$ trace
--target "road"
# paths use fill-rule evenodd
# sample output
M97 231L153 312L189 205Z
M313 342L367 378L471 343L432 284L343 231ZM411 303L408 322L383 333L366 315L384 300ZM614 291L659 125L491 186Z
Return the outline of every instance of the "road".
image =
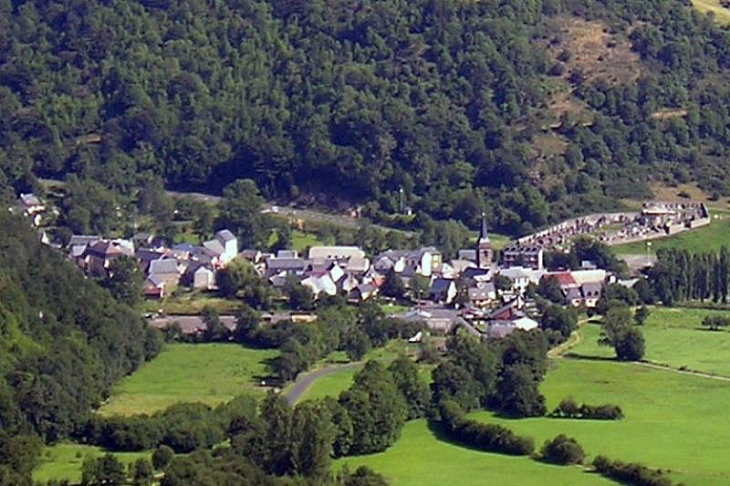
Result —
M285 398L290 405L294 405L302 395L307 391L314 381L322 377L348 369L356 368L362 366L363 362L355 362L341 365L333 365L308 373L299 376L290 388L283 394Z

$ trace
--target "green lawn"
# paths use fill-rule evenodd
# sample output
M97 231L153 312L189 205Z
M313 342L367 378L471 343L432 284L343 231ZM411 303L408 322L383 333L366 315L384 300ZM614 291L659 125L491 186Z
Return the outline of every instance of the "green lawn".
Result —
M711 314L719 314L730 315L730 312L696 309L653 307L649 318L642 329L646 343L646 359L657 363L666 364L674 368L686 367L688 369L721 375L730 376L730 332L724 331L716 332L703 329L700 324L705 316ZM583 355L602 357L614 357L614 351L608 347L600 347L596 344L600 331L600 326L596 324L588 324L581 329L583 340L581 345L571 352Z
M176 344L168 344L157 358L141 367L138 371L122 380L114 389L112 396L99 412L105 415L147 413L158 411L178 402L201 402L213 405L229 400L237 395L247 393L263 393L263 388L259 387L257 377L267 374L264 360L277 355L278 351L249 349L233 344Z
M674 248L685 249L691 252L697 252L718 251L721 246L730 246L730 219L724 216L719 219L714 219L710 225L691 231L668 237L651 241L650 253L655 254L658 249L663 249ZM646 242L637 242L612 247L617 254L624 255L646 255Z
M411 485L416 486L439 485L479 486L486 485L519 486L549 484L578 486L587 485L616 484L576 467L561 467L542 464L523 457L513 457L486 453L465 448L439 440L429 428L425 420L416 420L406 424L397 443L385 452L372 455L344 458L335 462L335 469L347 464L351 471L361 465L366 465L389 479L393 486Z
M157 300L146 300L144 304L144 310L147 312L154 312L161 310L167 314L174 315L199 314L205 306L213 307L220 315L233 314L239 309L241 303L240 300L222 298L211 292L195 291L185 291L181 289L174 294L167 297L161 301Z
M304 252L308 248L315 246L319 246L327 244L319 239L318 236L312 233L307 233L297 230L292 230L292 249L300 252Z
M51 479L61 480L66 479L73 484L79 484L81 477L81 467L86 457L97 457L105 454L104 450L93 446L66 443L45 447L41 458L40 465L33 473L33 481L44 483ZM116 457L125 464L130 464L140 458L151 458L151 452L140 452L136 453L114 453Z

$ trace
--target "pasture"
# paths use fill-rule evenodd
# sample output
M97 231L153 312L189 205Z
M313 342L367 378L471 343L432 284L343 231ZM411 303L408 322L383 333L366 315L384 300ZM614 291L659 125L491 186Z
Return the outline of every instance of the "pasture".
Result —
M100 409L102 415L127 415L143 413L150 414L164 409L173 404L181 402L201 402L212 405L227 401L238 395L248 393L263 394L265 389L259 386L261 377L267 374L265 361L276 356L279 351L250 349L234 344L190 344L176 343L167 345L156 359L143 365L137 372L125 378L115 386L112 396Z
M721 5L719 0L692 0L692 5L698 10L704 13L713 13L718 21L722 23L730 23L730 9L722 6Z

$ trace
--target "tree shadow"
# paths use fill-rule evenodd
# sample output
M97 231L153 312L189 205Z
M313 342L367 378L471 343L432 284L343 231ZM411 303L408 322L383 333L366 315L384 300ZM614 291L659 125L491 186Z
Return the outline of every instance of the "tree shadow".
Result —
M604 357L591 355L587 355L573 352L569 352L562 356L566 359L591 361L608 362L621 362L614 357Z

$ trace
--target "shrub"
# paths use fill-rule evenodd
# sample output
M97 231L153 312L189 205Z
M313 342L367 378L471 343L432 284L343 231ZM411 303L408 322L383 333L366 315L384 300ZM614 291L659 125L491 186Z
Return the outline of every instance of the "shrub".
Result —
M541 451L542 459L553 464L563 465L578 464L582 463L585 455L583 449L574 438L562 434L557 436L552 441L546 441Z
M550 417L559 418L585 419L604 420L618 420L624 417L621 407L613 404L605 404L594 406L585 403L579 406L574 400L567 398L562 401L549 415Z
M160 445L154 452L152 455L152 463L153 467L157 470L161 470L167 467L170 463L174 457L174 451L168 446L164 445Z
M467 419L462 409L455 401L445 400L439 406L442 427L452 440L483 451L512 455L530 455L534 450L534 442L532 438L515 435L510 429L494 424L483 424L473 420Z
M608 478L631 486L671 486L673 482L660 471L651 469L641 464L635 463L624 463L620 461L614 461L604 456L598 455L593 462L593 466L598 473Z

